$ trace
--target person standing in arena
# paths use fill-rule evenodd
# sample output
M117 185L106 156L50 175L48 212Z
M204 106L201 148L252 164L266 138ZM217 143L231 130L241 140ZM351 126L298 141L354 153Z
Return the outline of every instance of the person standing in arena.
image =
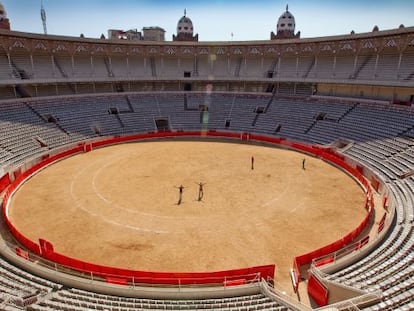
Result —
M198 182L199 188L198 197L198 201L201 201L203 197L204 193L203 191L203 187L205 184L201 182L199 184Z
M251 160L251 170L254 170L254 158L252 155Z
M305 158L303 158L302 163L302 169L305 170L305 164L306 162Z
M179 199L177 203L177 205L180 205L182 201L183 191L184 187L185 188L182 184L178 187L175 187L179 189Z

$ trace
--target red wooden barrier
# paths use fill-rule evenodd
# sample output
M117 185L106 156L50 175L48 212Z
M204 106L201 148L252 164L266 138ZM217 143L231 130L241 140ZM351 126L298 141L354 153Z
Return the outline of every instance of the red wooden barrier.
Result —
M21 170L19 169L15 170L13 173L14 179L18 178L21 174Z
M237 279L235 280L229 280L224 282L224 286L236 286L246 284L246 279Z
M371 184L373 188L374 188L377 192L379 188L379 184L380 185L378 180L376 178L372 177Z
M275 270L275 265L269 265L221 271L211 272L178 273L168 272L154 272L134 270L123 269L98 265L91 263L85 262L56 253L50 253L43 256L47 259L66 267L82 272L92 273L96 276L114 279L120 278L130 282L152 284L168 284L172 285L201 284L224 284L228 282L233 286L242 279L246 282L256 280L262 278L274 278Z
M380 221L379 220L378 229L378 233L379 233L383 230L384 226L387 213L385 211L384 213Z
M356 165L356 169L362 176L364 169L363 170L363 166L360 165Z
M128 283L126 279L124 278L123 278L108 277L104 280L108 283L120 285L127 285Z
M54 251L54 248L52 244L48 241L44 239L39 239L40 250L41 250L42 255L55 252Z
M369 236L366 236L360 240L359 243L358 242L355 246L355 251L359 250L361 248L367 244L368 244L369 240Z
M0 193L2 193L10 184L11 183L9 174L8 173L6 174L2 177L0 179Z
M313 299L320 307L325 306L328 304L328 294L329 294L328 290L314 275L310 274L310 276L308 280L308 292L309 294Z
M382 205L384 209L384 210L388 211L388 198L385 196L384 196L382 201Z
M330 256L316 262L315 265L317 267L330 263L334 262L334 258L331 256Z
M294 259L294 265L297 265L300 272L300 266L310 264L313 259L325 256L339 250L353 242L362 232L366 227L372 215L373 209L373 199L371 190L367 181L356 168L354 168L344 161L344 159L335 155L334 151L330 150L326 151L322 149L315 148L316 154L323 159L341 167L357 179L364 187L367 193L367 197L366 204L368 209L368 213L359 226L341 239L326 246L303 255L299 256ZM301 150L309 150L308 146L307 148L301 148ZM296 142L295 147L299 146Z
M16 247L15 250L16 254L21 257L27 260L29 260L29 253L27 251L20 249L22 248Z

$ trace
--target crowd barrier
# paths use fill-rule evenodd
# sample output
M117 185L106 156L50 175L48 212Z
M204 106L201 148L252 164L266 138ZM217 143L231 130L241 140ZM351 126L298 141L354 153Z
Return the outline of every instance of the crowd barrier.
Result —
M312 252L299 256L294 259L293 271L295 275L295 284L299 284L301 266L310 264L314 258L320 257L336 251L353 242L365 228L371 216L373 204L372 195L368 183L363 177L359 170L346 163L344 158L329 149L292 142L279 138L242 133L211 131L185 131L171 132L167 131L106 138L101 140L91 141L86 142L54 155L42 157L41 161L24 171L16 170L15 179L12 183L5 176L4 185L9 184L4 196L3 213L7 226L16 239L27 249L34 253L63 266L68 267L81 272L94 274L105 278L107 282L121 284L127 283L139 279L142 283L163 284L175 284L179 282L183 284L200 284L229 282L233 284L248 281L259 274L261 278L274 278L275 266L271 265L215 272L183 273L155 272L136 271L96 265L65 256L53 251L53 245L49 242L43 240L39 243L48 247L41 247L36 243L28 239L17 230L10 221L8 215L8 201L13 192L30 176L51 163L81 152L87 152L100 147L127 142L161 138L200 137L212 137L245 141L255 141L273 144L304 152L321 158L338 166L352 175L362 184L367 193L367 205L369 213L357 228L340 240Z
M149 284L182 285L199 284L218 284L228 286L247 283L259 280L263 277L273 277L275 272L275 265L267 265L222 271L208 272L181 273L167 272L157 272L134 270L99 265L83 261L54 252L52 245L51 250L42 251L42 257L57 264L88 274L92 274L96 278L102 278L107 282L117 284L138 284L136 283ZM51 246L51 243L46 241L45 245Z
M10 184L11 183L9 173L7 173L2 177L0 179L0 193L2 193Z
M342 238L330 244L302 255L295 257L293 265L294 273L297 281L301 279L301 267L310 265L315 258L324 257L330 254L333 254L354 242L359 238L361 233L365 230L374 212L374 201L372 192L368 182L361 173L359 169L355 168L348 164L342 156L336 154L333 150L316 147L311 148L307 146L301 147L301 149L311 153L321 158L340 167L354 177L363 187L366 193L365 208L369 211L359 225L353 230ZM325 260L325 264L334 261L327 258ZM296 282L297 286L300 283Z
M309 294L319 306L326 306L328 302L328 298L329 292L327 288L312 274L311 273L308 279L308 289Z
M338 251L354 242L364 230L368 224L372 216L374 209L373 195L368 181L363 177L363 168L357 165L354 167L346 162L345 157L336 153L334 150L317 146L300 144L283 139L270 137L265 137L258 135L250 135L250 140L254 140L277 144L283 146L299 151L307 153L322 159L337 166L355 178L362 186L366 194L366 201L365 206L368 211L366 216L358 226L348 234L339 240L328 245L305 254L295 257L294 259L292 271L292 283L294 286L294 290L297 291L301 278L301 267L310 265L315 258L323 257ZM379 185L375 181L371 181L378 190ZM326 260L325 264L333 261L333 258ZM367 240L363 238L364 246Z

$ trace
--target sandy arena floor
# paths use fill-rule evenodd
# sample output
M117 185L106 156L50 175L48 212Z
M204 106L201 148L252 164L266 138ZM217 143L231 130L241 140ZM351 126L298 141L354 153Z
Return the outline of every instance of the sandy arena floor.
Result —
M344 173L320 160L290 151L254 145L214 142L174 141L156 141L118 145L75 156L48 167L28 181L16 194L12 203L10 218L18 230L34 241L43 238L52 242L57 252L86 261L111 266L150 271L178 271L182 272L213 271L276 263L276 280L283 287L290 287L289 270L295 257L339 239L357 226L366 214L364 207L364 195L357 183ZM198 182L205 183L203 201L198 201ZM181 183L184 187L181 205L177 205ZM302 169L302 158L306 158L306 170ZM253 171L251 168L251 156L255 158Z

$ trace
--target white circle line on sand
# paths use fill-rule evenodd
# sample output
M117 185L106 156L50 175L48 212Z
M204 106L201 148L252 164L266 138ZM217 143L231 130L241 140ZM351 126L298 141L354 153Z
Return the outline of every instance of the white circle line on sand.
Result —
M132 213L138 214L144 216L165 219L184 219L182 218L191 219L196 219L196 216L183 215L177 216L169 216L157 215L129 209L119 205L110 200L103 195L97 188L96 184L96 180L101 172L113 163L120 160L119 154L111 157L112 159L104 165L99 167L95 173L93 174L93 178L91 182L93 191L97 196L100 199L107 205L114 208ZM148 229L140 227L117 222L109 219L99 214L89 211L84 205L80 203L80 200L76 200L75 202L81 210L95 217L100 219L105 222L113 225L122 227L137 231L149 233L164 234L187 234L186 231L181 230L177 231L165 230L160 230ZM96 161L90 165L89 165L79 172L75 177L76 180L88 169L94 165L99 163ZM219 230L216 229L212 230L202 230L202 232L207 233L216 233L224 230L225 229ZM74 181L72 181L71 186L71 192L72 198L74 198L73 191L73 187ZM124 152L125 154L129 152Z
M299 209L300 209L304 206L304 202L303 200L298 203L300 204L297 204L294 208L289 211L290 213L294 213L295 212Z
M277 196L276 196L270 200L262 204L262 207L267 207L272 204L273 204L278 201L287 193L290 188L290 186L292 182L292 176L289 176L287 181L283 184L286 184L283 191L279 192Z
M128 225L122 224L112 220L109 220L105 217L96 213L92 212L85 207L76 196L74 192L74 187L76 182L83 173L88 169L97 163L97 160L86 166L75 175L72 179L70 185L70 194L76 206L84 212L94 217L99 219L103 222L113 225L141 232L149 233L164 234L168 234L172 232L168 231L162 230L157 230L147 229L135 226Z
M150 213L146 213L139 210L133 210L124 206L124 205L114 202L109 199L102 194L97 188L96 182L97 182L98 175L100 175L102 171L104 171L107 167L111 165L115 162L119 161L120 157L116 158L102 166L97 170L93 176L92 183L92 187L95 194L108 205L115 207L119 210L121 210L125 211L129 213L136 214L144 216L165 219L177 219L177 216L155 215L157 214ZM190 218L191 216L186 215L185 218ZM183 216L180 216L181 220Z

